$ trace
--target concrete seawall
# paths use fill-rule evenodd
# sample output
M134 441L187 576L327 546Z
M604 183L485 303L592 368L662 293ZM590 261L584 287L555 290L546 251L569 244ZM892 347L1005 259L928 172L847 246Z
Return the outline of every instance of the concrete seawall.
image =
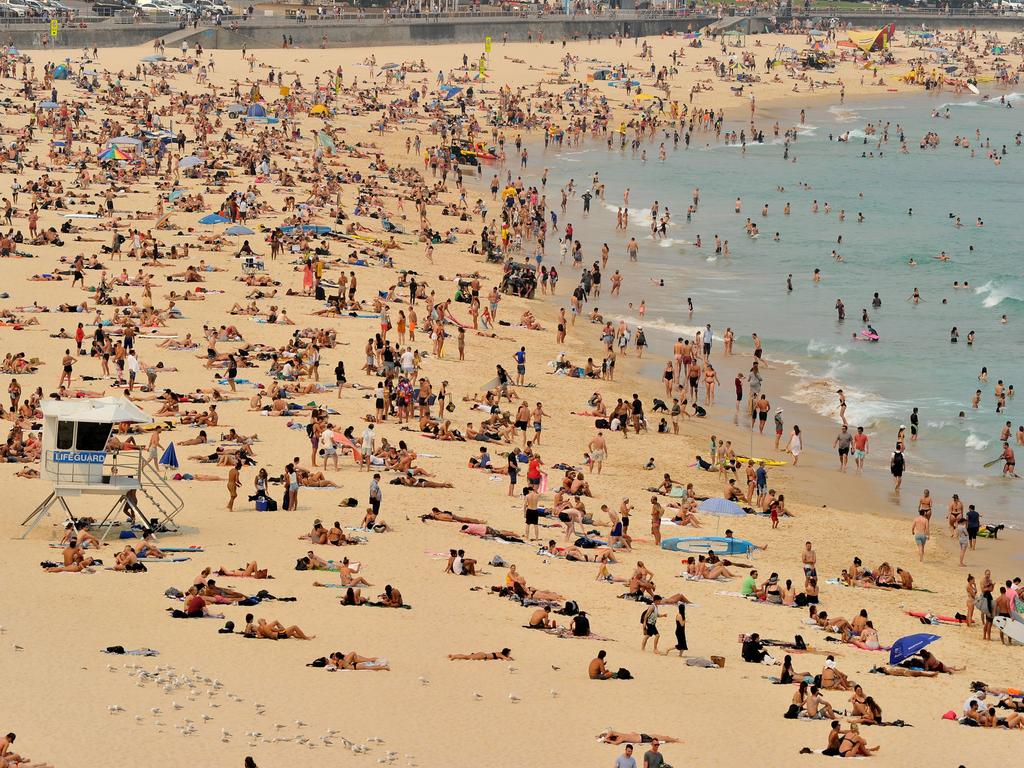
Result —
M411 46L458 42L479 44L488 34L497 43L505 34L512 41L536 40L542 33L545 40L605 38L611 35L656 36L669 32L682 33L699 30L718 20L714 17L638 18L549 17L528 19L508 17L465 17L454 20L373 20L309 23L263 18L242 24L233 30L226 26L203 26L182 31L176 24L120 24L110 20L80 28L69 27L62 29L56 41L50 40L46 25L13 25L0 29L0 41L26 49L41 49L43 42L54 48L112 47L140 45L159 37L165 38L176 47L184 40L212 49L267 48L281 47L283 36L290 36L294 45L303 48L318 48L326 34L328 47L387 46ZM841 20L857 28L877 28L894 20L900 30L922 27L950 30L975 26L1002 32L1018 33L1024 29L1024 16L985 17L926 14L901 14L891 15L866 13L842 16ZM743 26L755 33L763 29L763 19L749 19Z

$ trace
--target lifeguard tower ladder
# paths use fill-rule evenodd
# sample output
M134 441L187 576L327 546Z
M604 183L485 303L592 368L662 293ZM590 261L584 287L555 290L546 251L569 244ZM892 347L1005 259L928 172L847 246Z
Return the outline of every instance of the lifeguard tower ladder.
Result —
M21 524L27 528L21 538L25 538L45 518L54 504L61 505L70 524L78 521L66 500L88 495L117 497L99 526L107 528L104 537L119 516L155 531L177 530L174 519L184 506L183 500L161 475L158 468L142 449L106 450L115 425L152 423L154 419L125 398L105 397L44 402L40 405L44 417L40 477L53 483L53 490ZM140 505L144 500L155 509L155 514L145 515Z

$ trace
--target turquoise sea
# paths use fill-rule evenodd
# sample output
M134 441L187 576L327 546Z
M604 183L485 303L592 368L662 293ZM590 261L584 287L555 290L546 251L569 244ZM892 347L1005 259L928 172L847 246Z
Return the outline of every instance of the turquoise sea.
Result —
M998 380L1024 388L1024 265L1022 261L1024 150L1016 141L1024 125L1024 94L995 94L991 100L947 94L879 99L809 110L802 125L798 113L759 113L756 126L765 132L765 144L730 145L695 132L689 150L662 134L643 146L649 158L595 141L583 148L532 152L526 183L537 183L544 166L550 169L546 195L557 210L560 189L571 177L582 194L596 170L606 187L604 201L595 199L587 217L577 195L558 223L572 222L584 247L585 265L599 259L603 241L612 249L601 298L595 302L604 314L643 328L652 347L650 357L663 365L674 339L712 323L718 352L727 325L737 334L737 351L749 353L751 331L760 334L768 360L788 362L784 383L772 372L768 392L777 405L796 400L838 424L836 388L845 389L850 426L863 425L873 439L869 470L885 478L897 427L908 422L912 407L920 409L921 438L909 453L904 499L910 504L927 484L941 509L954 491L992 520L1024 522L1015 483L1000 478L1001 464L987 470L981 465L1000 454L999 431L1008 419L1012 424L1011 445L1024 418L1024 395L1008 399L1005 413L997 413L993 388ZM729 416L733 374L750 359L717 357L723 389L719 411ZM548 247L546 262L560 267L559 293L568 294L578 280L578 271L559 263L557 243ZM655 200L672 212L666 238L650 237L650 205ZM629 232L615 231L615 213L630 186ZM620 299L608 299L610 273L619 268L627 276ZM726 131L746 129L746 102L737 101L733 124L726 113ZM880 339L876 344L859 338L865 307ZM640 241L639 264L628 263L624 245L631 235ZM700 204L690 223L685 218L694 186L701 189ZM931 131L940 137L936 149L920 149L920 140ZM798 130L785 159L782 136L788 126ZM715 254L714 235L729 242L729 257ZM745 234L747 216L761 229L757 239ZM970 406L976 388L984 390L979 409ZM837 320L836 299L845 303L846 320ZM953 146L956 136L967 137L971 148ZM667 160L658 161L658 145L665 141ZM982 367L988 367L988 383L977 380ZM958 328L960 342L951 344L951 328ZM771 127L777 119L783 132L776 138ZM637 312L641 299L647 303L643 320ZM742 213L734 213L735 198L742 198ZM821 282L812 282L814 268L822 270ZM998 165L986 156L992 150L1001 157ZM793 275L793 291L787 291L786 275ZM888 143L877 144L885 125ZM922 302L907 300L918 289ZM875 291L883 304L871 307ZM908 151L900 152L901 131ZM933 258L944 251L950 261Z

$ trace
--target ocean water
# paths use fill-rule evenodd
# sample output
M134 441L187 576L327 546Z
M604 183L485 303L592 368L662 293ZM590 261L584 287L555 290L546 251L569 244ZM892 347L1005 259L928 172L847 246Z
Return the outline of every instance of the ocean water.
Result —
M809 110L803 125L797 113L762 114L757 118L767 142L740 147L715 142L713 134L696 133L688 150L661 135L644 146L649 159L595 141L586 147L532 153L527 183L548 166L547 198L557 207L559 187L572 177L581 192L597 170L607 190L585 218L577 196L559 222L573 221L587 264L599 258L602 241L612 248L601 299L594 301L604 314L644 327L654 360L665 360L673 340L711 322L719 351L726 326L736 333L738 351L749 352L751 331L760 334L768 360L789 363L784 382L772 372L770 398L800 402L838 424L836 388L845 389L850 426L863 425L872 437L871 471L887 476L888 458L899 424L908 424L912 407L920 408L921 438L908 454L907 504L927 482L942 509L953 491L994 519L1024 522L1015 483L1000 479L1001 464L985 470L983 463L1000 455L999 429L1009 419L1014 435L1024 420L1024 395L1009 399L1005 413L996 413L993 389L997 379L1024 389L1024 264L1022 260L1024 151L1014 140L1024 125L1024 98L1015 93L986 102L977 97L918 96ZM655 200L671 210L672 222L664 239L650 237L650 205ZM771 129L775 120L799 130L788 159ZM726 392L743 358L723 359L719 354L716 367ZM615 213L630 186L629 232L615 232ZM618 268L627 276L620 299L608 298L609 274ZM881 339L876 344L859 338L864 307ZM570 292L578 275L568 264L560 267L560 293ZM639 264L628 263L624 245L631 235L640 241ZM889 139L881 148L867 126L889 123ZM919 140L930 131L940 135L937 149L920 150ZM702 191L697 214L685 221L694 186ZM728 241L730 256L715 255L714 235ZM756 240L744 232L747 216L761 228ZM980 409L972 409L970 401L977 387L984 391ZM846 305L846 320L837 320L836 299ZM953 145L957 135L967 137L973 150ZM557 244L549 248L547 263L558 262ZM669 151L665 162L657 160L661 140ZM986 157L990 148L1001 155L1000 166ZM742 214L733 213L736 196L742 197ZM959 329L960 342L950 344L952 327ZM744 123L727 121L726 129L742 130ZM900 128L910 152L900 153ZM988 383L977 380L983 366L988 368ZM786 291L786 275L793 274L793 292ZM822 281L812 282L813 269L821 269ZM638 316L640 300L646 302L646 317ZM917 288L923 301L907 300ZM876 290L883 306L871 307ZM849 142L833 140L849 130ZM950 262L933 258L945 250Z

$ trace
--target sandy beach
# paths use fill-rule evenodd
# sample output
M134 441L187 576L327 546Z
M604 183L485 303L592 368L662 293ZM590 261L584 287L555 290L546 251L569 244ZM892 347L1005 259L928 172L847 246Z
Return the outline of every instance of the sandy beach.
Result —
M1020 573L1018 532L980 539L959 568L960 549L946 522L946 498L936 498L925 560L919 563L908 515L895 513L876 482L835 471L833 453L809 450L793 465L768 466L768 486L784 494L790 512L775 529L766 514L719 518L698 512L701 529L661 524L661 536L734 534L766 549L733 558L804 590L801 553L813 542L822 610L850 620L866 608L883 645L921 631L941 636L930 649L957 673L925 679L870 674L889 654L863 650L807 623L808 611L746 599L737 593L750 568L733 566L731 580L685 580L685 554L657 548L650 529L651 491L665 472L705 497L722 498L725 476L694 467L713 433L746 451L748 430L732 424L732 376L753 361L747 344L726 358L716 337L719 400L707 419L683 419L679 434L658 434L650 403L665 391L643 366L664 366L671 349L618 357L613 381L553 375L551 360L601 361L600 325L579 316L559 344L555 327L580 274L566 262L555 299L502 296L493 330L466 329L464 361L459 359L456 323L472 326L467 304L452 301L442 356L427 335L430 306L455 297L455 275L477 273L483 306L503 267L467 250L480 236L479 197L498 216L486 184L495 172L538 185L543 153L521 170L513 144L518 133L537 147L545 121L562 128L597 109L591 101L573 114L563 92L600 65L626 62L647 92L665 99L659 126L700 81L712 83L688 108L723 110L727 127L739 130L750 120L769 132L768 112L865 97L897 99L922 87L899 80L916 54L901 36L891 51L899 62L872 71L849 59L830 72L779 69L737 96L701 62L722 49L668 37L650 40L651 60L631 41L493 44L483 80L470 80L484 47L203 51L190 73L175 71L183 52L167 49L164 62L141 63L156 47L100 49L97 60L69 66L96 71L100 85L90 94L71 78L43 84L44 64L63 64L64 52L30 52L31 101L23 95L22 67L0 81L4 146L23 141L20 173L10 151L0 168L0 198L21 190L10 226L25 233L24 258L4 259L2 352L39 359L35 373L4 373L1 382L51 398L79 321L89 348L95 328L95 294L63 280L32 280L96 257L111 280L126 272L130 285L111 285L110 295L131 303L98 307L105 320L129 306L181 311L138 333L139 383L158 361L156 392L131 392L138 407L156 416L155 394L217 387L219 420L205 445L180 445L200 429L179 419L209 403L181 403L160 443L175 443L180 467L162 473L209 474L211 481L170 480L185 502L178 533L158 533L158 547L202 547L133 574L108 570L124 543L114 528L92 573L47 573L40 561L61 561L64 520L56 507L25 541L19 523L51 491L49 482L14 475L37 464L12 462L0 474L0 489L11 502L0 526L0 649L6 694L0 708L0 731L19 735L13 751L52 765L241 766L248 755L260 766L361 765L474 766L613 765L623 749L595 739L606 729L678 737L660 748L669 764L827 764L832 758L797 753L826 747L830 723L783 718L798 687L771 683L782 667L744 663L738 638L746 633L788 642L800 634L810 649L792 654L795 671L821 674L827 656L882 707L885 722L901 720L914 727L860 727L877 763L911 765L1006 761L1019 750L1021 733L963 726L941 718L950 709L959 715L974 681L1020 689L1022 648L982 640L982 625L923 624L906 611L947 616L966 612L965 576L990 571L997 586ZM311 469L310 407L276 418L251 407L257 384L272 386L270 353L239 369L236 395L208 366L203 326L235 325L243 340L217 342L217 354L255 343L283 351L297 330L332 329L337 343L320 349L319 382L333 384L336 363L344 362L346 387L291 395L288 402L332 409L325 420L359 439L374 413L378 376L365 373L367 343L381 328L371 302L394 288L403 270L412 270L426 295L415 303L421 326L405 345L424 353L417 375L446 390L454 409L431 413L462 431L489 415L463 399L485 396L500 364L514 377L517 351L526 348L526 384L499 405L514 417L521 399L546 413L539 445L549 485L541 503L550 509L566 465L578 467L598 428L580 412L595 391L609 404L640 394L651 429L624 438L605 429L607 455L600 474L585 468L587 530L606 540L611 526L601 507L632 503L632 550L617 550L607 571L628 581L639 560L653 573L657 595L685 594L688 650L682 659L640 649L642 602L621 598L628 585L598 579L598 565L537 553L538 546L466 535L458 523L419 519L434 507L522 536L525 462L513 497L506 477L470 467L483 442L435 440L392 415L375 426L378 442L405 443L425 477L453 488L415 488L389 483L403 474L381 466L381 532L361 530L372 476L348 454L317 468L335 487L300 487L295 511L257 512L249 499L259 468L275 479L290 461ZM425 216L433 229L457 238L427 248L418 235L417 193L436 184L422 154L442 141L421 108L372 109L420 89L422 104L437 97L441 80L475 88L479 140L492 145L488 116L507 87L539 118L536 129L503 126L508 159L465 178L466 219L442 213L460 206L454 179L431 195ZM294 217L358 236L329 239L323 278L357 275L361 317L315 315L327 306L308 292L301 262L321 241L271 260L269 232ZM113 217L66 218L63 213L102 213L108 188L95 157L113 131L134 136L146 111L171 134L185 132L185 150L172 143L157 175L121 165ZM489 565L495 556L515 566L530 588L552 591L585 609L594 638L564 638L524 627L535 610L490 590L506 583L508 567ZM214 575L218 586L297 600L207 606L225 618L172 619L168 587L185 591L204 567L238 569L255 560L273 580ZM340 605L339 573L295 569L310 548L319 558L357 561L371 601L393 584L410 610ZM229 465L201 463L231 428L254 439L233 512L226 509ZM833 583L857 556L870 571L885 562L912 572L915 591L854 587ZM200 224L229 194L252 188L260 194L250 236L223 234L229 223ZM45 175L62 185L39 198L79 196L74 206L39 208L38 229L56 228L63 246L29 243L31 183ZM290 93L294 113L277 125L242 124L211 108L247 100L256 85L272 115ZM48 125L60 110L30 112L55 87L59 105L83 105L68 159L50 144L66 134ZM119 395L126 389L101 375L100 360L85 354L74 363L71 393ZM380 675L307 666L338 650L387 661ZM316 637L270 641L240 635L248 612ZM608 88L610 128L640 117L648 104ZM802 34L747 37L757 67L778 46L805 48ZM300 541L318 519L362 541L343 548ZM245 239L264 260L266 285L246 285L238 251ZM558 225L572 221L590 262L600 257L574 195ZM133 227L159 240L161 261L128 258ZM587 667L602 648L610 670L627 668L634 680L588 680ZM605 269L644 281L643 266L627 262L623 235ZM477 561L478 576L445 574L451 548ZM651 65L668 66L681 50L669 95L654 90ZM316 86L329 93L340 70L327 119L307 113ZM566 544L558 517L541 517L540 543ZM675 605L662 606L660 651L672 648ZM102 519L110 504L69 498L74 514ZM824 694L846 728L851 692L832 689ZM505 649L514 660L448 660L448 655ZM386 300L392 322L409 309L405 284ZM400 227L384 266L382 214ZM204 161L193 174L163 167L193 153ZM771 422L753 453L789 463L771 450ZM724 669L687 666L686 658L724 656ZM386 82L385 62L406 66L404 84ZM159 651L157 656L105 655L109 646ZM170 281L203 260L202 282ZM245 171L265 155L274 170L255 179ZM548 231L546 263L557 262L559 232ZM112 219L129 239L111 255ZM31 412L18 434L38 433L39 415ZM498 468L512 445L488 445ZM636 205L649 205L640 178L632 191ZM203 205L184 211L180 200L202 193ZM101 270L85 269L85 288L96 288ZM207 147L197 140L197 123L209 119ZM402 168L417 169L424 181L405 184ZM230 314L253 301L262 315ZM209 95L182 108L181 93ZM194 349L161 346L187 336ZM281 504L283 485L270 483L269 495ZM201 302L180 296L199 287L206 291ZM577 183L585 185L596 168L582 167ZM56 311L86 300L88 312ZM577 57L561 83L562 58ZM920 483L906 483L903 495L920 495ZM520 325L529 311L541 329ZM289 197L308 208L285 212ZM346 263L356 250L369 266ZM992 57L975 56L988 74ZM547 185L552 211L560 195ZM229 619L237 632L218 633Z

